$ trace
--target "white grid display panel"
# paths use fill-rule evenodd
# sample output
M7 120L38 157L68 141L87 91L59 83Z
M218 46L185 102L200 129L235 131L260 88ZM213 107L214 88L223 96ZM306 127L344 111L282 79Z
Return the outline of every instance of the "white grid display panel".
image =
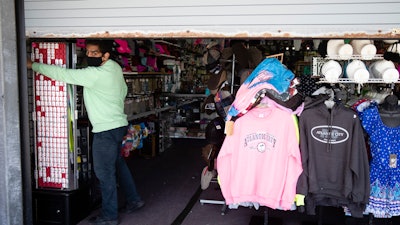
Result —
M37 187L44 188L49 188L66 189L70 188L69 159L68 110L68 99L67 85L63 82L53 80L39 73L35 73L34 79L35 97L35 102L36 136L35 140L36 144L36 167ZM66 67L66 43L49 43L41 42L32 44L33 55L32 57L34 61Z

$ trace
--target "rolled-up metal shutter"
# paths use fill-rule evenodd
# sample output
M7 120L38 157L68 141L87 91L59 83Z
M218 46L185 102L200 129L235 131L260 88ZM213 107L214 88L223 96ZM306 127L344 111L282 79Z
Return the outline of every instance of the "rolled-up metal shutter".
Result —
M212 0L195 1L179 0L164 1L158 0L137 1L125 0L112 1L98 0L25 0L25 12L26 32L28 37L226 37L301 38L307 37L320 38L344 37L361 38L398 38L400 34L400 1L388 0L390 1L356 0L351 2L344 0L338 0L329 2L318 0L299 1L295 0L268 1L262 0L222 0L218 1Z

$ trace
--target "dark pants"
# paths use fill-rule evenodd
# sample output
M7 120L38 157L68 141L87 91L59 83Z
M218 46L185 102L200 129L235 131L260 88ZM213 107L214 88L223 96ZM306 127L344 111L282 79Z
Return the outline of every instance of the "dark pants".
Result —
M129 169L127 166L125 161L121 154L121 143L123 138L127 131L127 127L126 126L114 129L97 133L94 133L93 142L93 161L95 173L100 182L100 185L102 197L102 217L113 220L118 218L118 208L117 185L117 176L121 188L125 195L127 202L133 202L141 200L136 188L133 178Z

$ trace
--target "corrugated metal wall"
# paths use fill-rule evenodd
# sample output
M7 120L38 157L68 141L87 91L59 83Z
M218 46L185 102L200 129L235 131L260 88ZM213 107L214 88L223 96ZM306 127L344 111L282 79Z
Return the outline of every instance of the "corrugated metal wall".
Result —
M347 0L326 1L318 0L299 1L295 0L268 1L264 0L203 0L199 1L177 0L146 0L142 1L122 0L25 0L25 16L27 37L87 37L91 36L100 37L266 37L349 37L400 38L400 1L388 0L384 1L370 0L356 0L351 2Z

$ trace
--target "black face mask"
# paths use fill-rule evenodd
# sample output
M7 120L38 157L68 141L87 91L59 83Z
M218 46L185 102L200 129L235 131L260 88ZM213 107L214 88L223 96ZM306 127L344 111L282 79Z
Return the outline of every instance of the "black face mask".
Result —
M92 66L97 67L101 65L102 63L102 57L87 57L87 62L88 66Z

